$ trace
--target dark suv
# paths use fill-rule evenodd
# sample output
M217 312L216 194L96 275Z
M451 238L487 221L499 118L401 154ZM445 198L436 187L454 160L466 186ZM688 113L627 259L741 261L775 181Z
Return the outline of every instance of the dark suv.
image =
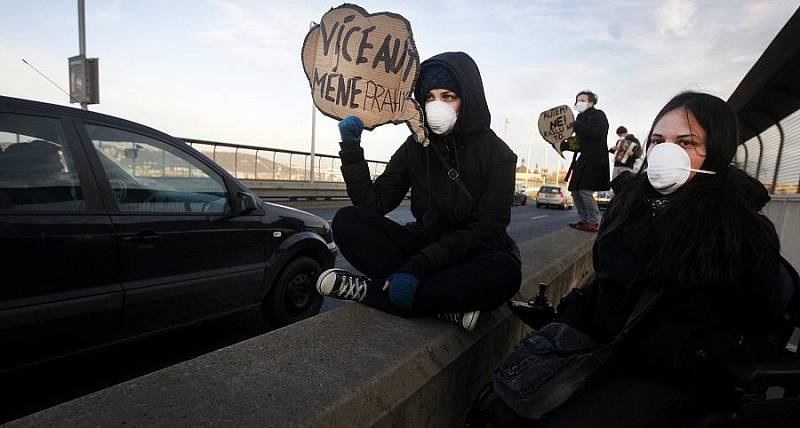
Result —
M121 341L260 306L266 319L275 325L287 324L317 314L323 300L314 288L320 271L333 267L336 251L327 222L303 211L263 202L222 168L180 140L150 128L118 118L62 106L0 96L0 345L0 372L32 362Z

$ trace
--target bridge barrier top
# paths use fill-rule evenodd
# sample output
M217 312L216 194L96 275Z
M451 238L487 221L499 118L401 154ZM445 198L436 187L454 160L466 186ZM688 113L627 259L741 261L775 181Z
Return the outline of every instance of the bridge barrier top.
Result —
M227 170L230 174L239 179L252 180L283 181L311 181L313 171L314 182L329 183L344 183L340 170L341 162L338 156L323 154L315 154L312 161L312 156L310 152L306 152L236 144L185 138L180 138L185 142L199 151ZM366 160L373 177L380 175L385 169L387 162L374 160Z

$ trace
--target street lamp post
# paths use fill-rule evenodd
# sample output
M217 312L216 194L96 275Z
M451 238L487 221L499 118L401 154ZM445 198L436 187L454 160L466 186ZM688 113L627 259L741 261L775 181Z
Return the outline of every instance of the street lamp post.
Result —
M315 183L315 144L316 140L315 136L316 120L316 107L314 101L314 90L312 86L312 114L311 137L310 162L311 163L310 170L310 183ZM318 24L312 20L310 23L310 28L313 28Z
M548 150L547 145L544 145L544 152L545 150L544 158L545 156L544 165L544 170L545 172L543 178L543 185L547 185L547 176L549 173L548 164L549 154Z
M532 132L529 132L528 137L528 162L526 172L527 173L526 178L526 190L530 185L530 177L531 171L530 164L532 163L531 154L531 150Z
M81 58L85 58L86 54L85 27L85 9L84 0L78 0L78 13L79 35L79 54ZM82 109L88 110L87 104L83 99L80 103Z
M316 107L313 101L313 94L312 96L312 114L311 137L310 162L310 182L313 183L315 182L315 145L316 137L315 139L316 117Z
M559 157L558 162L558 167L556 173L556 185L559 186L559 185L560 177L559 179L560 171L562 166L561 161L561 160Z

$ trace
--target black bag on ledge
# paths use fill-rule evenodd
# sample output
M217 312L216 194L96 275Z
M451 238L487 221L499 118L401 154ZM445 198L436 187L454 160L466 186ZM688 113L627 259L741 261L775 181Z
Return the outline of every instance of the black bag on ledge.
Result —
M494 372L493 383L495 393L512 409L520 416L530 419L543 419L563 404L591 386L604 372L618 344L656 302L663 293L663 289L655 289L648 287L643 293L621 331L608 344L599 344L590 337L566 324L557 322L546 325L524 339Z

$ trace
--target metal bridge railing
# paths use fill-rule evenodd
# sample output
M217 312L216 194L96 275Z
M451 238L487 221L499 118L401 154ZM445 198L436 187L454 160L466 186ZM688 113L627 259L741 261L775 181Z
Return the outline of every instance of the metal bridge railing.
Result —
M182 140L211 159L231 173L236 178L249 180L290 181L307 182L311 181L311 153L305 152L217 142L184 138ZM327 183L344 183L340 169L341 162L338 156L322 154L315 154L314 182ZM367 160L373 178L382 174L388 162L381 161Z
M772 194L800 194L800 111L799 109L763 132L739 146L736 157L736 164L752 176L761 181Z

